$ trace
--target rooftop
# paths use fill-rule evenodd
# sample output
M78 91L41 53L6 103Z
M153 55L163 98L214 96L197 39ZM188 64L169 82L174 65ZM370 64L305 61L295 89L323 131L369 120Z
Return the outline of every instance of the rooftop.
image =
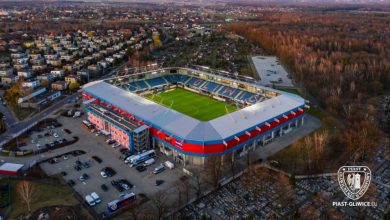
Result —
M169 134L173 134L184 140L201 141L211 141L232 138L238 133L243 132L260 124L274 120L274 118L298 108L303 108L305 104L304 99L299 96L292 94L278 91L280 95L265 100L231 113L206 122L202 122L188 116L144 98L138 95L122 89L103 81L97 81L84 85L83 91L105 102L132 114L136 117L143 120L158 129L162 129Z

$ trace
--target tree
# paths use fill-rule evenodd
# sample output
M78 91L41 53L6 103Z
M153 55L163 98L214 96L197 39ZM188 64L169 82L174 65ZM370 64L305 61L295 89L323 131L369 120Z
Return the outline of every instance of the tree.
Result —
M192 171L193 175L193 176L195 183L196 198L199 199L201 197L202 193L203 182L203 178L201 173L202 173L200 169L198 168Z
M17 102L23 91L22 90L22 82L20 79L20 81L12 86L7 90L6 91L4 95L4 99L10 106L15 107L17 104Z
M167 198L166 193L159 190L151 199L151 200L156 212L156 219L160 220L163 219L164 215L165 215L168 213L169 207L167 200Z
M79 89L80 85L78 82L72 82L71 84L70 82L69 89L70 91L74 91Z
M131 206L129 206L131 210L129 210L132 220L144 219L145 217L145 210L144 206L141 205L141 201L138 199L137 198Z
M206 163L206 171L208 172L208 176L211 183L213 187L217 188L219 185L219 181L222 175L222 170L221 157L219 156L211 156L213 157L209 157Z
M0 133L4 132L6 130L6 126L4 118L3 120L4 115L1 111L0 114Z
M18 185L17 187L17 191L19 195L20 198L24 204L26 204L28 212L30 213L31 211L31 204L35 201L37 200L38 195L37 191L35 187L31 182L27 181L21 181Z

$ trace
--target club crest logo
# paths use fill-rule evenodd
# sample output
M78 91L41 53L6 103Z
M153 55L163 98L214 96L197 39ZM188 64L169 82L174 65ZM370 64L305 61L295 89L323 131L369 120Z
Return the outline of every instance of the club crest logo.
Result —
M371 171L368 167L364 166L342 166L338 171L338 181L341 188L345 195L349 198L353 200L357 200L363 196L367 190L370 184L371 178Z

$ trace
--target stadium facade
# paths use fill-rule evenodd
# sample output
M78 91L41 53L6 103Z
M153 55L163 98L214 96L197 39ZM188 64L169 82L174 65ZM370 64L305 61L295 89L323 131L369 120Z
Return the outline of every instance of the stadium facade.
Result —
M204 164L209 156L227 156L231 158L240 157L254 150L258 147L262 147L275 139L299 127L304 123L305 111L305 100L299 96L227 77L189 68L167 68L158 70L93 82L85 85L82 90L89 122L93 124L95 128L134 152L155 148L177 161L187 164ZM154 94L166 91L178 87L238 106L240 109L209 121L201 121L144 98L148 94Z

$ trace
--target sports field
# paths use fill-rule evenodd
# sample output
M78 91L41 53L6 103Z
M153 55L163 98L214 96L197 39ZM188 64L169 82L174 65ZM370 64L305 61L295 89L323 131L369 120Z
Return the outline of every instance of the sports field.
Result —
M223 115L227 114L226 108L230 112L236 111L237 107L208 97L179 88L170 91L164 92L158 94L145 96L149 99L157 103L165 106L194 118L203 121L208 121L219 117Z

